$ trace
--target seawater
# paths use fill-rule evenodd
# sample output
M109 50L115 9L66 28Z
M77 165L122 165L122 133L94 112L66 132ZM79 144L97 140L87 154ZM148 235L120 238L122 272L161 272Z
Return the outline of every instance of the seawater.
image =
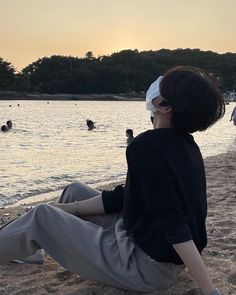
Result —
M13 123L13 129L6 133L0 132L1 149L0 158L1 175L0 180L0 205L11 204L27 197L60 190L75 179L94 186L106 182L121 181L125 179L127 167L125 157L126 143L125 130L129 128L133 129L135 135L152 128L149 117L146 111L144 102L118 101L120 102L76 101L0 101L0 125L4 124L7 120L11 119ZM202 151L203 157L207 157L226 152L235 148L235 140L236 128L229 119L235 103L230 103L226 108L226 116L206 132L196 133L194 136ZM96 128L88 132L85 120L88 118L94 121Z

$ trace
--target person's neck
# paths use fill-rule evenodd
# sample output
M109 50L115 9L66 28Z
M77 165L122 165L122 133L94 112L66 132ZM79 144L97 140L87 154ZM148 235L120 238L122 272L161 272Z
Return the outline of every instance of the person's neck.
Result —
M161 118L163 119L159 118L160 119L155 118L154 121L154 129L167 128L172 128L170 120L167 118Z
M156 129L165 129L172 128L172 126L168 124L169 125L165 124L158 124L153 128Z

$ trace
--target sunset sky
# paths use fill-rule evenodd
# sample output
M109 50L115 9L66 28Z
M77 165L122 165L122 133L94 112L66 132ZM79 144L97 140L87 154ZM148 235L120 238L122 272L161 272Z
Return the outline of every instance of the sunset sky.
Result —
M19 70L41 57L48 56L55 54L61 55L84 56L87 51L92 51L95 56L110 54L123 49L156 50L163 48L173 49L178 48L199 48L203 50L210 50L221 53L228 52L236 52L236 0L101 0L0 0L0 57L11 62L15 68Z

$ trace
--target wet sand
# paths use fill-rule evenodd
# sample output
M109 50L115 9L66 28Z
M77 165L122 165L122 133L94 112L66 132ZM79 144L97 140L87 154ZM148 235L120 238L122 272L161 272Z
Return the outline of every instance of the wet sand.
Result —
M224 295L236 295L236 153L232 152L207 158L205 162L208 187L208 217L207 221L208 245L202 255L211 276L214 282ZM61 267L47 255L45 263L39 266L35 265L26 265L8 264L0 267L0 295L38 295L54 293L60 295L86 295L99 294L112 295L125 294L127 295L142 294L137 292L130 292L111 287L100 283L89 281L77 275L70 273ZM143 294L155 295L196 295L201 293L187 272L183 271L180 275L177 285L169 290L157 291ZM0 224L3 224L10 220L23 214L28 204L14 207L0 209ZM105 187L100 187L99 189L115 187L114 182Z

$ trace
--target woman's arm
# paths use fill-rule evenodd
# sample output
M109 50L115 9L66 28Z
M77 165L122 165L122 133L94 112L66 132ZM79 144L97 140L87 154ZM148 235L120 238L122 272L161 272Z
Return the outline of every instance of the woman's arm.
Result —
M123 210L124 192L124 188L122 185L118 185L111 191L107 191L105 190L101 193L94 197L85 200L72 203L63 203L51 202L48 204L61 209L69 213L77 216L90 215L104 214L117 213Z
M63 203L51 202L48 204L63 210L71 214L78 216L88 215L105 214L104 209L102 197L101 195L99 195L95 196L95 197L80 201L71 203Z
M176 251L183 261L184 263L187 267L190 273L193 277L205 295L216 294L220 294L218 290L215 287L212 281L209 276L205 265L192 239L189 241L177 244L173 244L173 246Z

